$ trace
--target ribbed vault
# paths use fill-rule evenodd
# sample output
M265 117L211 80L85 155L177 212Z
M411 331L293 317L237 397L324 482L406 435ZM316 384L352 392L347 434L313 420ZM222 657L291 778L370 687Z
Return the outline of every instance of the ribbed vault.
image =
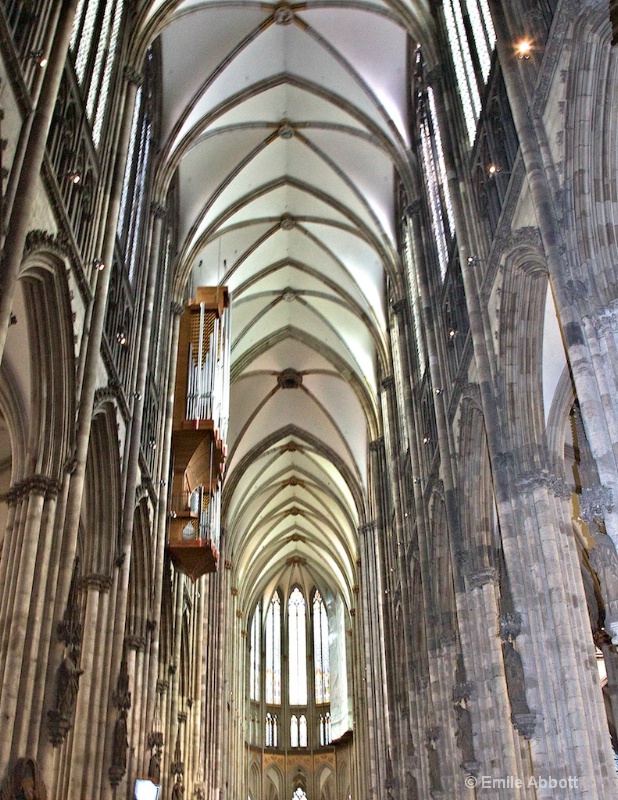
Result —
M232 302L232 380L228 459L224 487L224 527L244 606L295 562L341 593L349 608L357 577L357 529L372 514L368 443L381 435L378 393L382 379L390 373L387 339L387 276L392 294L398 296L395 205L399 181L409 182L408 62L412 43L432 33L427 2L329 2L273 5L250 2L154 2L143 12L142 37L136 41L135 62L148 42L160 34L164 84L160 162L155 190L162 198L177 174L180 217L176 286L179 297L187 286L227 284Z

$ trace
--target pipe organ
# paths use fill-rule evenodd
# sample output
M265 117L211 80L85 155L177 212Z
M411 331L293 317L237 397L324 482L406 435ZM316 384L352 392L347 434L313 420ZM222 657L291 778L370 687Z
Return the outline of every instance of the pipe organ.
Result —
M177 569L195 579L217 568L220 538L221 483L225 464L229 401L230 354L230 320L228 291L226 287L200 287L183 312L180 324L172 436L173 458L168 546L170 555Z

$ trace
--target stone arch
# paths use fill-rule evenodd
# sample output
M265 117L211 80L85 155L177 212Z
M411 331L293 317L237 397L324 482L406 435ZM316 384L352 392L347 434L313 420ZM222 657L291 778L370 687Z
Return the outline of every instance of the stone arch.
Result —
M0 365L0 495L5 497L11 486L20 481L24 476L26 445L28 437L28 422L25 410L27 406L13 370L7 358ZM1 555L8 518L8 506L5 500L0 503L0 553Z
M317 774L315 784L317 800L337 800L337 795L336 791L335 778L333 771L330 767L325 765Z
M181 629L179 677L179 697L185 701L190 698L191 656L189 612L186 608L182 617Z
M162 591L159 651L160 655L160 664L164 678L167 679L166 668L171 664L172 654L173 628L173 592L171 572L169 559L166 559L164 569Z
M485 431L484 417L476 402L469 398L464 398L462 402L459 447L460 480L459 487L462 541L462 554L465 560L465 571L471 573L495 565L495 552L497 545L495 538L493 484Z
M270 765L267 769L264 776L264 800L283 800L284 783L282 774L279 768L274 765Z
M250 765L248 780L248 789L250 797L254 800L261 800L262 795L261 790L261 784L260 771L258 766L255 762Z
M434 616L434 634L437 640L450 640L455 633L457 628L455 597L453 578L453 572L451 566L450 537L444 499L438 491L434 491L430 505L430 535L428 539L428 551L426 556L433 565L430 590L432 599L432 608L429 614Z
M135 510L132 537L131 558L127 606L127 636L145 640L146 634L146 627L150 606L151 597L152 557L150 542L150 518L147 501L142 499Z
M290 771L291 778L291 782L288 793L290 796L299 788L306 793L310 790L310 776L305 768L299 764L295 764Z
M29 256L20 277L25 309L31 368L31 409L32 421L28 446L28 467L32 472L58 478L67 459L72 454L74 431L75 362L71 305L69 289L66 278L64 261L56 255L48 252L39 252Z
M118 448L116 406L110 401L106 401L96 408L93 416L86 467L84 492L81 515L85 535L84 542L84 559L83 568L84 574L91 574L111 575L120 526L121 492L120 460Z
M572 187L569 193L569 223L563 227L572 234L570 244L578 255L577 260L582 266L572 277L583 283L594 305L605 305L618 297L618 247L612 222L618 213L618 201L615 194L615 177L618 171L618 154L615 143L618 132L618 117L615 112L618 95L618 52L610 46L611 30L606 6L586 4L573 23L570 61L565 65L566 85L566 112L565 127L572 134L565 138L564 157L564 173L567 186ZM579 122L584 119L590 121L585 126Z
M347 800L351 792L350 770L347 760L343 759L337 763L338 787L338 796Z
M500 312L499 355L502 378L500 388L508 414L508 432L513 448L528 469L539 468L545 465L540 459L544 458L538 451L538 442L543 442L545 429L543 394L543 334L548 276L546 266L538 248L538 232L531 228L515 232L513 246L505 259L505 276L502 288Z

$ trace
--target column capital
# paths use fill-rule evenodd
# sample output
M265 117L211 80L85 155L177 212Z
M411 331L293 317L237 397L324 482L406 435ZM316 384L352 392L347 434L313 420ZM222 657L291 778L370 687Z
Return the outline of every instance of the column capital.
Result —
M592 487L584 487L579 497L579 503L580 509L579 518L588 525L593 522L603 522L606 513L610 513L614 510L613 493L611 487L599 484Z
M401 298L392 302L391 307L393 311L396 315L403 315L408 307L408 302L407 298Z
M497 578L497 574L494 567L487 567L468 574L468 582L471 589L478 589L489 583L495 583Z
M384 448L384 437L379 437L369 442L369 448L370 452L377 452Z
M164 218L167 212L167 206L162 202L153 201L150 206L151 212L156 219L160 219Z
M142 72L131 64L126 64L123 69L123 74L125 78L128 82L137 86L141 85L143 81L144 77Z
M13 485L9 490L6 496L6 500L9 505L14 504L28 495L33 494L40 495L46 498L57 496L61 488L58 480L39 474L34 474Z
M87 591L92 589L102 593L108 592L111 588L112 584L112 580L111 576L100 574L91 573L91 574L83 576L78 580L78 588Z
M510 641L515 640L521 631L522 619L521 614L517 612L507 612L500 615L499 620L499 626L500 638L504 641Z

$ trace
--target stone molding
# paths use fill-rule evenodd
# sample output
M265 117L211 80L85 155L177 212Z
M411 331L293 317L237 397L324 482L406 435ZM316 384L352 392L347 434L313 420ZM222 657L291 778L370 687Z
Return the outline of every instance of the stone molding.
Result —
M399 315L404 314L408 306L408 302L407 298L400 298L400 299L393 301L391 305L392 311L393 309L394 314Z
M113 582L112 577L104 574L91 573L91 574L83 576L78 580L78 589L87 591L92 589L104 593L110 590Z
M128 648L132 649L138 652L144 652L146 649L146 639L144 636L134 635L130 635L125 638L125 642Z
M53 233L40 229L32 229L27 233L24 249L24 257L28 256L35 252L44 250L51 251L62 258L70 256L71 250L69 239L67 235L64 231L60 231Z
M529 740L533 738L536 727L536 714L531 713L512 714L512 721L515 728L524 739Z
M494 567L486 567L471 573L467 577L467 581L471 589L478 589L489 583L495 583L497 579L497 574Z
M618 299L610 303L606 306L602 308L598 308L589 314L583 317L584 322L589 322L598 334L603 336L609 333L614 334L618 333Z
M593 487L584 487L579 497L579 503L580 509L579 518L589 526L592 522L603 522L605 517L605 513L612 513L614 506L612 488L602 485L598 485Z
M276 24L281 25L288 25L294 20L294 12L290 5L286 2L282 2L276 6L273 12L273 19Z
M499 616L499 628L500 638L504 641L510 641L515 640L521 631L522 619L521 615L517 612L507 612Z
M144 77L142 72L131 64L126 64L123 69L123 74L125 78L128 82L137 86L141 85L143 83Z
M514 479L514 486L517 491L522 494L530 494L539 489L547 488L551 488L553 476L545 470L535 470L527 472L522 472Z
M9 505L13 505L31 494L40 495L46 499L56 497L60 491L61 485L58 480L39 474L34 474L13 485L6 494L6 500Z
M151 212L154 217L158 219L163 219L167 212L167 208L164 203L160 202L153 201L150 206Z
M535 226L525 226L512 231L506 232L495 238L495 246L500 254L510 254L520 248L525 247L533 248L542 253L542 242L539 229Z

